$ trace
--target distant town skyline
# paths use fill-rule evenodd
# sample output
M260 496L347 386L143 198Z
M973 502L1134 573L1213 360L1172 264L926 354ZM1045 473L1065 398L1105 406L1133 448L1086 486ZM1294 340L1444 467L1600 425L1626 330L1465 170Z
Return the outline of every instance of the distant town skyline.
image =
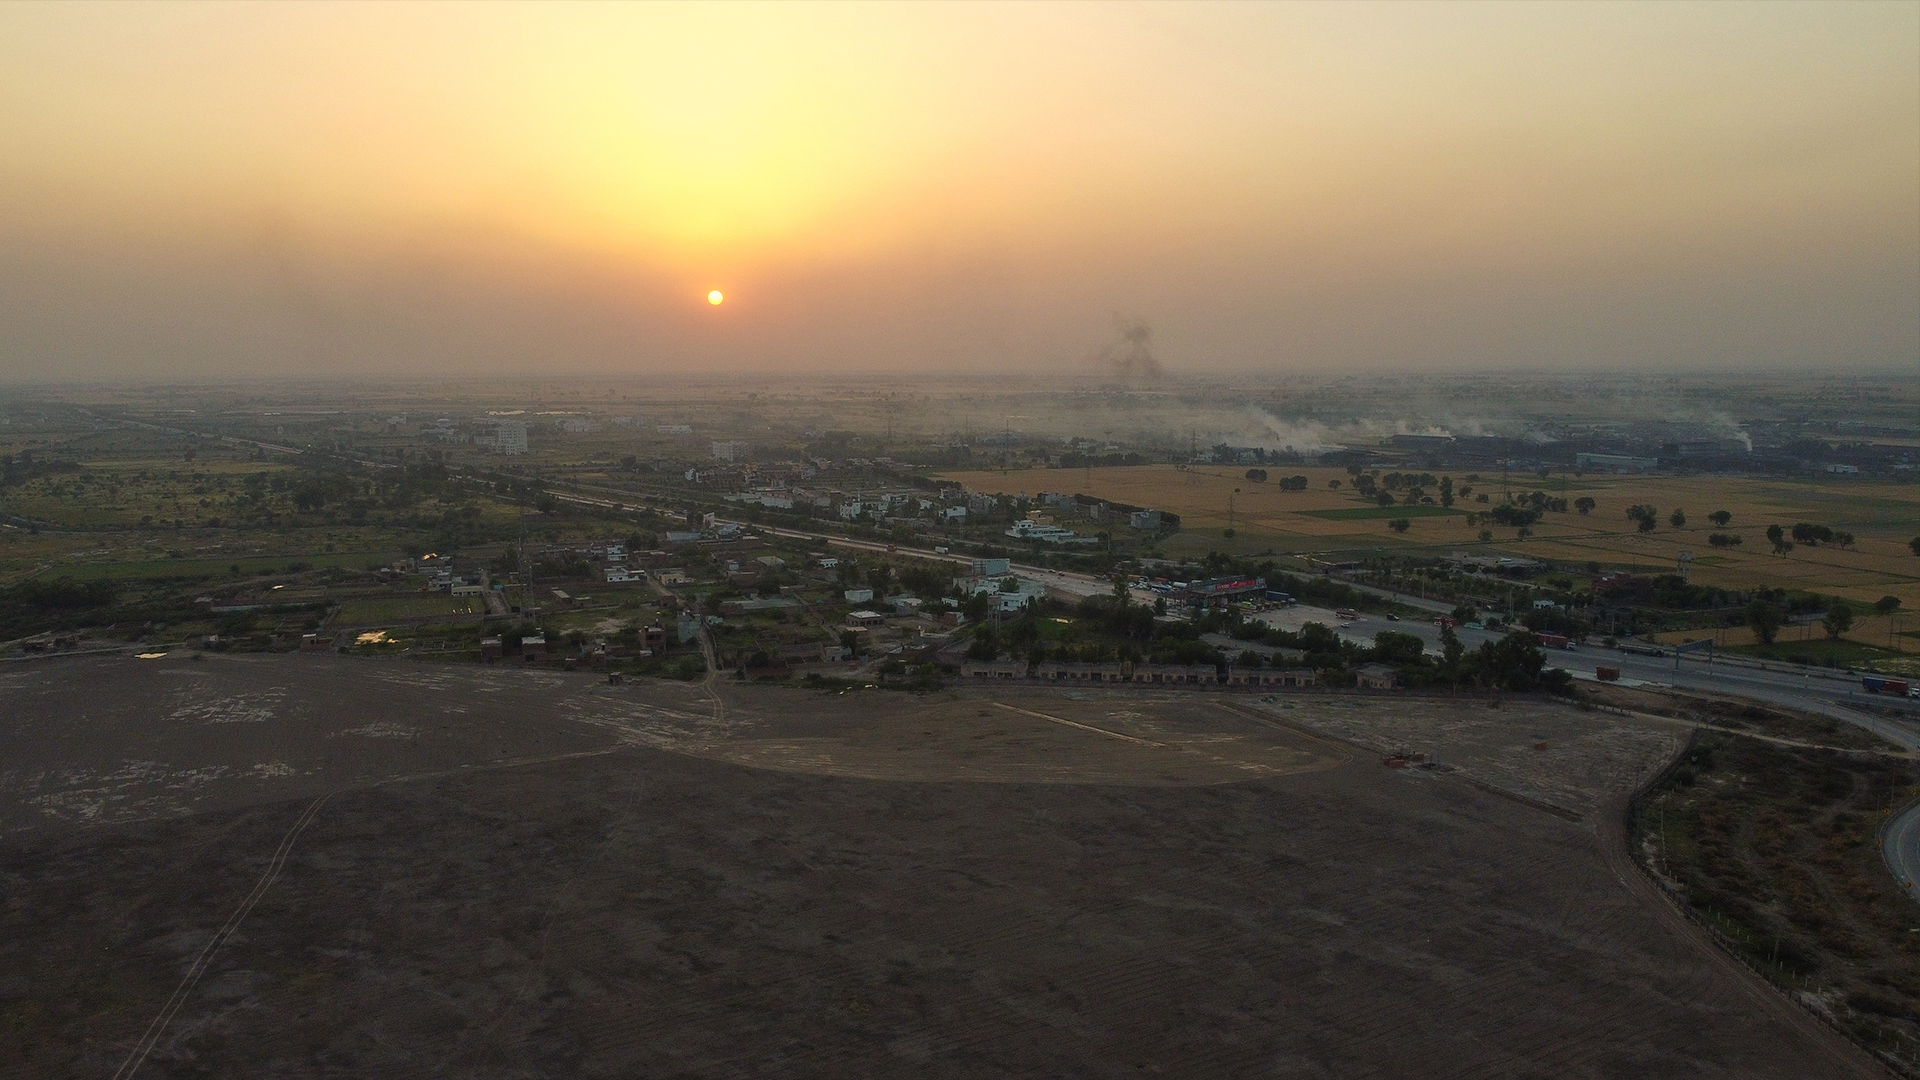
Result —
M379 375L930 371L1153 377L1156 372L1550 370L1845 372L1920 365L1920 3L1873 4L1335 5L6 5L0 22L0 381Z

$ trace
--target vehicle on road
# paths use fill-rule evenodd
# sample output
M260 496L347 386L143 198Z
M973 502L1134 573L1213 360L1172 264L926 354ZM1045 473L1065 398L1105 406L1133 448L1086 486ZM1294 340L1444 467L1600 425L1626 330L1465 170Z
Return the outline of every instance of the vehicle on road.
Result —
M1861 681L1864 689L1873 693L1887 693L1899 696L1920 697L1920 684L1909 683L1907 680L1888 678L1881 676L1863 676Z

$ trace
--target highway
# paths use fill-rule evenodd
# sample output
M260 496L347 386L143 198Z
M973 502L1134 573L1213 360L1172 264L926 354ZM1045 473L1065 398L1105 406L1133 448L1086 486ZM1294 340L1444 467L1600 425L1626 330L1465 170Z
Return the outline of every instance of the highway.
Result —
M1882 838L1883 857L1894 876L1908 892L1908 896L1920 896L1920 802L1916 802L1888 823Z

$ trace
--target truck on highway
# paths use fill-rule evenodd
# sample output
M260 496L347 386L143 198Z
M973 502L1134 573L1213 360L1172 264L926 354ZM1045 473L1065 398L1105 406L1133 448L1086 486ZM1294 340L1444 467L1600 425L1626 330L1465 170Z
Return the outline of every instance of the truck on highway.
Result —
M1920 687L1905 680L1868 675L1862 677L1862 685L1865 690L1874 693L1886 693L1902 696L1920 697L1920 693L1915 693Z
M1537 636L1542 646L1570 650L1574 647L1570 639L1564 635L1548 633L1539 633Z

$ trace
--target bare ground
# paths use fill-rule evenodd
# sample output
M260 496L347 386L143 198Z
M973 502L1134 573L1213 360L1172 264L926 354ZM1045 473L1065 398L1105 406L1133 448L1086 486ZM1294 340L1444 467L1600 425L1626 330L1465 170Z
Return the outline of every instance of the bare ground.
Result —
M1436 709L1412 720L1377 700L1384 721L1443 733L1429 744L1456 772L1383 768L1358 728L1330 738L1305 720L1341 707L1301 696L1282 722L1242 696L982 690L923 696L734 690L720 708L695 686L613 687L562 674L303 658L19 664L0 675L0 1077L114 1076L309 810L277 876L187 989L134 1076L768 1076L1785 1077L1874 1075L1850 1046L1773 1012L1765 995L1630 882L1598 820L1672 733L1608 717L1604 735L1535 737L1539 724L1598 722L1553 705L1488 719ZM1582 810L1577 822L1496 793L1503 782ZM1545 770L1559 743L1578 780Z

